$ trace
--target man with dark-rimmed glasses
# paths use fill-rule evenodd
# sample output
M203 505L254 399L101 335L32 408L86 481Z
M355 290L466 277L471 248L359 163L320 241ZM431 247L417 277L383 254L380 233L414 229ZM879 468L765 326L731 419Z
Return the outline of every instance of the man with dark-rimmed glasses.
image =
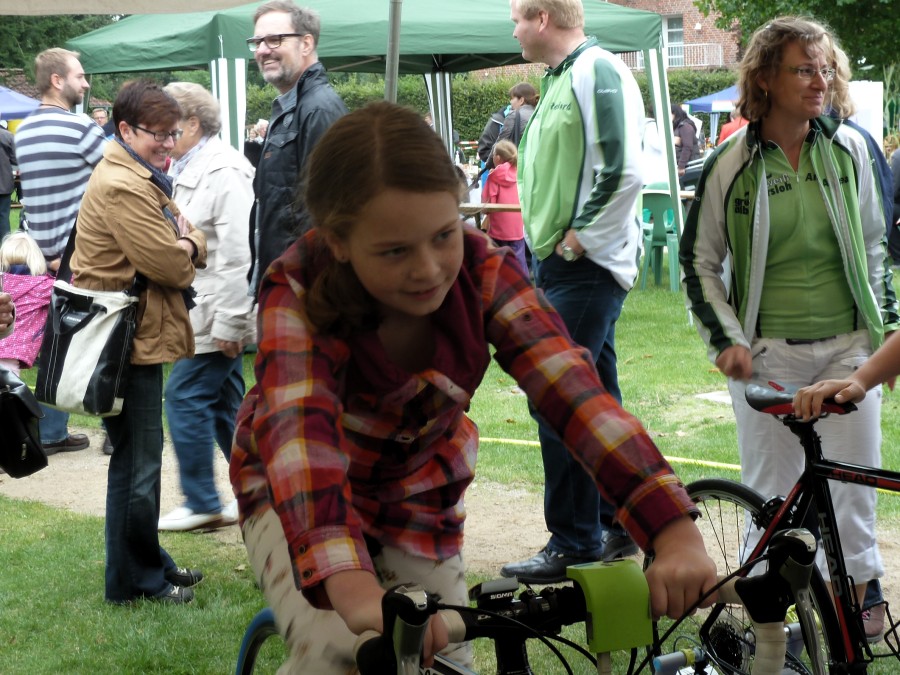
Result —
M254 16L254 36L246 40L265 80L275 86L281 94L274 100L269 126L254 182L256 199L251 215L251 247L254 259L251 275L251 290L258 294L259 284L269 264L284 252L295 239L310 227L306 209L298 197L297 182L311 150L321 136L334 121L348 111L329 83L324 68L318 60L317 47L321 22L315 12L298 6L289 0L272 0L258 7Z

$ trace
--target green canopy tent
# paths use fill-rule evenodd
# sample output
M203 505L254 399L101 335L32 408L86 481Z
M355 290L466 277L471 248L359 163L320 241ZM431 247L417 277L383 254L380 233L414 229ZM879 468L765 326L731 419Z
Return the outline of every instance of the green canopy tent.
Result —
M250 54L244 40L253 34L252 17L258 2L216 11L163 15L135 15L67 42L67 47L79 51L87 73L130 72L209 66L214 89L223 105L223 138L238 146L245 109L246 66ZM508 0L407 0L402 6L399 34L397 73L417 73L426 76L436 128L449 140L452 120L449 90L451 73L523 62L519 45L513 37ZM307 0L303 3L319 12L323 24L317 54L328 69L361 72L386 72L391 30L390 8L398 9L401 3L396 0ZM662 24L659 14L634 10L598 0L585 0L586 33L596 35L605 48L614 52L641 52L649 70L657 119L668 119L668 93L661 50ZM670 182L676 187L674 159L670 158ZM667 147L672 147L670 125L660 125L666 131Z
M185 0L128 0L127 8L123 7L122 0L73 0L64 4L57 0L29 0L25 2L6 2L0 11L0 15L27 16L78 14L100 14L113 15L122 14L124 8L133 13L171 13L183 10ZM217 9L242 4L241 0L191 0L191 4L197 11Z

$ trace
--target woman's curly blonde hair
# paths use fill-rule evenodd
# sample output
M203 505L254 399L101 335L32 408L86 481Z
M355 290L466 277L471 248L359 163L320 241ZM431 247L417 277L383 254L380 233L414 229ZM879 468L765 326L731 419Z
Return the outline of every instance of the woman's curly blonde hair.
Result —
M784 16L773 20L760 28L753 34L739 68L739 92L738 109L743 117L751 122L760 120L768 113L771 105L767 93L758 82L759 76L772 77L781 66L784 49L789 43L798 42L810 57L821 50L830 66L836 70L835 78L829 83L829 106L841 119L850 116L854 109L849 93L850 68L846 55L840 48L836 40L825 25L806 17Z

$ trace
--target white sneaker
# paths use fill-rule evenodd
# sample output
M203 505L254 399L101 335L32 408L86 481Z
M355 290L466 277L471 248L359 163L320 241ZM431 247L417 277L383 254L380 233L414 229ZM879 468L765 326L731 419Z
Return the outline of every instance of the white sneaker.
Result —
M223 524L228 525L237 524L239 520L238 504L236 499L234 499L224 507L221 513Z
M222 513L196 513L186 507L182 506L175 509L168 514L160 518L158 525L158 531L189 531L202 528L214 528L222 525Z

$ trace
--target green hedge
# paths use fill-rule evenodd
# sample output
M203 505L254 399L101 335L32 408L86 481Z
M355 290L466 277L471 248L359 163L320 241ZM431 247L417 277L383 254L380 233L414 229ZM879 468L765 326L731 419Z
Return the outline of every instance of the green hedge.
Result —
M454 126L463 140L477 140L490 114L508 102L508 90L522 78L515 76L483 78L468 74L453 75L452 88L452 99ZM707 71L675 70L669 72L669 87L671 101L679 103L723 89L736 83L736 75L733 71L723 69ZM351 111L357 109L369 102L384 99L383 77L363 74L340 74L332 78L334 88ZM426 86L421 76L411 75L398 78L398 103L415 109L423 114L428 110ZM248 88L247 101L247 120L250 125L260 118L269 119L272 99L278 94L271 85L259 86L251 84ZM649 101L647 78L646 73L638 72L635 76L645 101ZM539 76L526 78L539 89Z

